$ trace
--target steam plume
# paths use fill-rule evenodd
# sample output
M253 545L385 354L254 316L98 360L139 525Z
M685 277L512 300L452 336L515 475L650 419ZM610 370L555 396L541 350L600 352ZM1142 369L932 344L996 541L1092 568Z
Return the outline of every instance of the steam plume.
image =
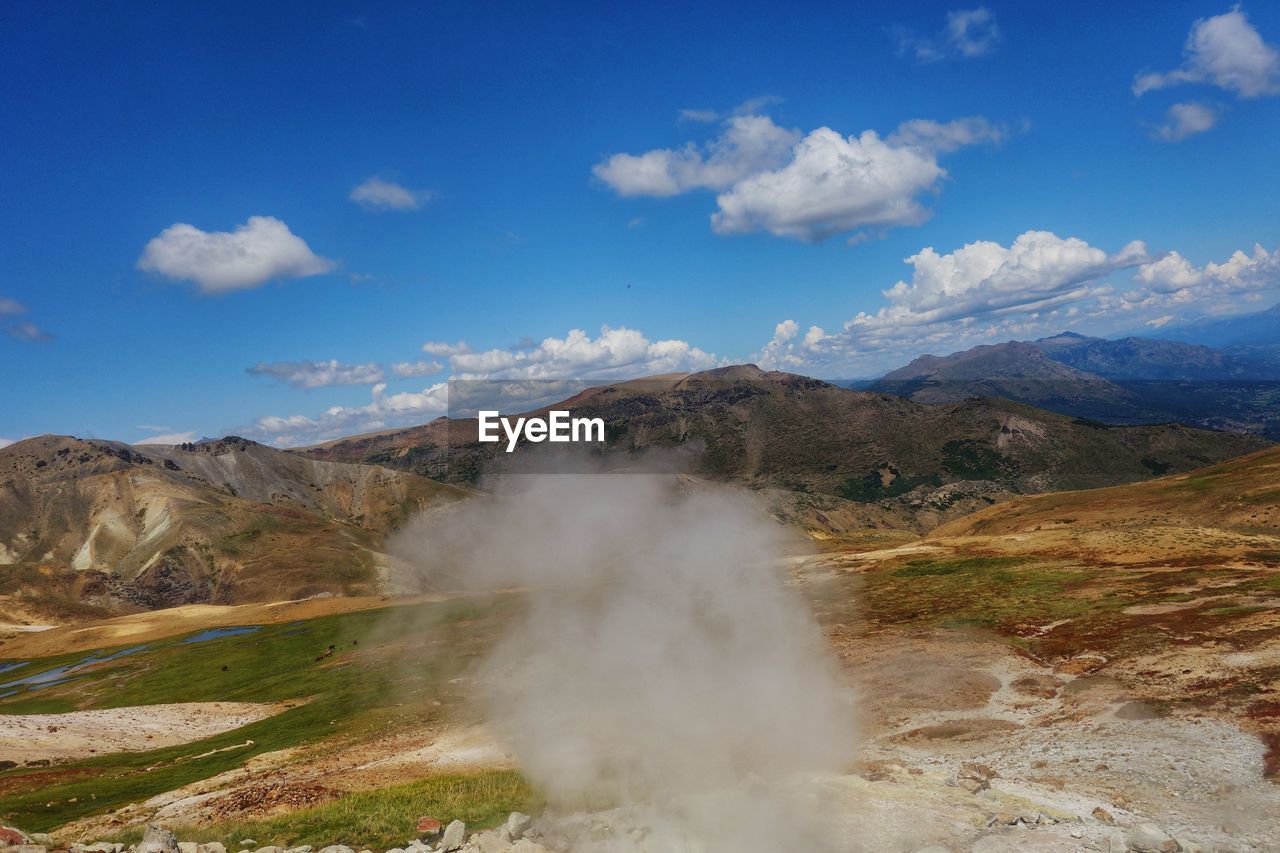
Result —
M723 490L678 488L675 477L628 475L550 475L513 478L522 485L418 521L393 546L437 588L526 588L527 606L484 664L482 699L491 722L533 783L560 809L626 807L643 812L650 834L644 850L778 850L795 844L797 827L781 783L798 773L841 769L853 755L851 716L818 631L802 601L786 585L778 567L784 544L780 528L740 497ZM805 840L803 849L822 849L817 838Z

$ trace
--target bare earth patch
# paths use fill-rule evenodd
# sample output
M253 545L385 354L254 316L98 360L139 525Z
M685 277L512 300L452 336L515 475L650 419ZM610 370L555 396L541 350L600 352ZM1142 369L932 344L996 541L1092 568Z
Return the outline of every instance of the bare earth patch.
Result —
M0 758L21 763L40 760L61 760L82 758L97 754L155 749L199 740L258 721L284 710L284 705L228 702L201 702L142 706L52 714L0 715Z

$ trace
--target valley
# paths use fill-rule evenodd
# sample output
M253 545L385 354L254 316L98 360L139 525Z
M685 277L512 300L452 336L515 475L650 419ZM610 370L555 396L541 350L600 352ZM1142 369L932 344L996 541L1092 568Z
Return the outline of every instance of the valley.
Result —
M859 850L1106 850L1153 824L1190 850L1270 850L1275 835L1265 819L1280 803L1280 452L1260 438L1171 426L1108 427L997 399L927 405L749 367L594 389L571 400L572 411L603 419L611 444L592 461L606 471L663 459L674 496L730 494L787 541L785 556L752 569L778 575L815 618L858 731L857 753L836 772L801 775L786 784ZM540 815L549 802L484 712L495 674L484 662L537 602L532 588L465 590L409 570L413 557L398 532L410 520L501 500L485 491L506 454L485 455L467 423L441 423L289 453L234 439L187 447L139 447L47 437L0 450L7 501L0 538L11 556L0 606L11 626L0 643L0 820L61 846L92 841L135 843L149 823L172 827L185 842L392 849L415 837L422 815L494 828L514 810ZM601 805L563 825L541 822L544 842L579 819L593 826L645 820ZM426 457L483 473L447 483L420 476ZM336 581L331 565L365 567ZM158 585L156 566L168 566L169 587Z

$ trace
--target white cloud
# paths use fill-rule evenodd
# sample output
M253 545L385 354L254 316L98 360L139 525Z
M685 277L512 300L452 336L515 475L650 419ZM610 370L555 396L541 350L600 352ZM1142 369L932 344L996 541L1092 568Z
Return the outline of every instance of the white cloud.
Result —
M134 444L141 445L174 445L187 443L195 440L196 433L193 431L185 431L149 436L139 440Z
M52 336L46 331L29 320L21 320L5 325L5 332L12 337L25 342L37 342L50 340Z
M679 118L683 121L689 121L699 123L715 123L721 119L721 114L715 110L703 109L681 109L679 112Z
M432 375L441 371L444 367L440 362L419 360L412 362L400 362L390 365L391 372L399 377L405 378Z
M911 146L935 153L946 153L968 146L982 144L1000 144L1008 138L1010 131L1006 126L993 124L981 116L972 116L945 122L941 122L925 119L915 119L904 122L885 139L890 145Z
M934 62L946 59L975 58L990 54L1001 39L1001 32L993 12L986 7L949 11L942 31L931 36L922 36L900 26L892 30L897 41L899 55L911 56L920 62Z
M715 357L681 340L650 341L643 333L623 327L615 328L604 326L594 340L583 330L572 330L563 338L549 337L534 345L517 350L501 349L455 354L450 357L450 363L457 379L555 379L578 378L624 378L707 369L720 363Z
M949 351L978 343L1008 339L1079 316L1075 309L1112 292L1103 279L1118 270L1135 267L1150 259L1142 242L1132 242L1112 255L1077 238L1061 238L1049 232L1028 231L1007 247L991 241L976 241L944 255L929 247L904 260L914 269L910 281L900 281L882 293L888 304L873 313L863 312L844 323L839 331L829 333L814 325L799 339L799 325L791 319L779 324L759 355L761 366L816 371L825 375L871 373L935 347Z
M442 356L448 356L453 380L513 380L496 389L479 388L480 393L498 393L514 406L523 395L539 404L555 401L542 398L553 392L559 400L581 389L580 383L564 383L546 380L595 380L626 379L666 373L698 371L721 365L723 361L681 340L652 341L634 329L603 327L595 339L580 330L572 330L563 338L550 337L528 345L475 352L464 344L427 344ZM448 382L439 382L420 391L388 395L384 384L374 385L370 404L356 407L335 406L318 415L263 416L240 430L244 435L282 447L314 443L350 435L423 423L447 413L450 404Z
M919 224L930 216L919 197L938 188L947 172L937 163L937 154L980 143L999 143L1008 136L1008 129L977 115L944 123L922 119L905 122L883 140L874 130L846 138L830 128L822 127L802 137L798 131L780 128L767 116L743 113L725 120L723 133L702 147L689 143L678 149L656 149L639 155L616 154L594 167L595 175L621 195L666 197L696 190L720 190L711 223L716 234L760 232L814 242L841 232Z
M27 310L24 305L12 299L0 297L0 327L7 335L20 341L29 342L38 342L52 340L52 335L31 321L22 317Z
M1156 135L1161 139L1171 142L1180 141L1190 136L1205 132L1217 125L1218 115L1213 108L1196 102L1175 103L1168 109L1165 122L1156 129Z
M409 211L418 210L434 196L430 190L413 190L396 183L373 176L367 179L350 191L348 198L365 209L371 211Z
M421 348L425 353L438 357L451 357L455 355L473 352L472 349L462 340L452 344L444 342L427 342L423 344Z
M923 325L957 319L1042 308L1047 304L1082 298L1089 290L1091 283L1116 270L1139 265L1149 259L1144 244L1135 240L1113 255L1076 238L1061 238L1047 231L1028 231L1018 236L1008 248L991 241L976 241L945 255L929 247L904 260L914 268L911 282L901 281L882 293L891 304L874 315L861 314L853 322L859 326Z
M1211 85L1233 92L1242 98L1253 98L1280 94L1280 55L1275 48L1265 43L1260 34L1251 26L1243 12L1237 7L1224 14L1195 21L1185 43L1183 64L1172 71L1143 73L1137 76L1132 87L1134 94L1140 96L1149 91L1190 83Z
M917 196L935 187L946 174L931 154L914 147L890 145L871 130L846 138L828 128L818 128L796 145L791 161L779 169L750 175L716 198L719 209L712 217L712 229L721 234L742 233L763 230L776 235L811 241L868 226L883 227L920 224L930 215Z
M697 189L721 190L750 174L775 166L784 161L799 136L799 132L778 127L769 117L760 115L735 115L725 121L723 133L702 147L690 142L678 149L655 149L639 155L621 153L613 155L593 168L594 175L621 195L666 197Z
M444 414L448 406L448 384L441 381L418 392L409 392L387 395L385 383L373 386L371 402L365 406L352 407L334 406L314 418L302 415L261 417L240 431L247 436L273 445L286 447L314 443L399 426L422 423Z
M245 370L251 375L272 377L285 382L296 388L311 389L342 385L374 384L382 381L385 377L382 368L374 363L351 365L341 364L335 358L325 361L299 361L268 363L260 363Z
M1141 287L1124 296L1128 303L1146 307L1214 302L1228 298L1280 289L1280 249L1270 252L1260 245L1255 245L1252 256L1238 250L1222 263L1210 262L1198 268L1175 250L1155 261L1140 266L1133 278Z
M335 263L313 253L306 243L292 232L284 222L269 216L253 216L231 232L207 232L186 223L174 224L149 241L137 263L137 269L160 274L170 279L195 281L203 293L214 294L259 287L271 280L306 277L325 273L334 269Z

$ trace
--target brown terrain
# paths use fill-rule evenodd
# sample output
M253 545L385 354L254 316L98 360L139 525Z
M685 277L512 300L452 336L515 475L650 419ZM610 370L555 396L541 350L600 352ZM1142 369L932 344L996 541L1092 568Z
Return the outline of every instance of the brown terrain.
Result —
M860 759L846 774L807 780L805 790L867 850L1108 850L1116 837L1151 821L1193 850L1280 850L1273 816L1280 811L1280 450L1255 439L1174 427L1105 428L1001 401L970 401L931 408L791 377L738 373L664 380L660 390L606 389L584 396L574 411L601 411L610 424L637 406L621 434L630 452L697 442L701 471L683 478L686 489L745 485L764 512L809 540L782 567L816 614L856 701L862 739ZM156 651L100 666L103 680L51 688L40 696L86 713L108 734L99 751L136 749L137 701L112 710L116 697L94 685L162 678L168 639L219 626L260 626L280 643L297 631L359 617L360 626L301 649L288 665L305 682L388 668L390 685L360 695L377 707L327 709L315 736L281 746L247 743L232 731L220 754L193 742L199 761L226 761L217 769L138 796L119 794L108 808L77 803L79 775L105 772L67 752L53 768L0 772L0 807L20 816L58 811L57 840L98 839L155 821L219 831L230 822L310 813L328 803L450 773L510 769L514 761L476 712L473 664L519 600L519 593L475 600L439 591L428 597L357 597L228 606L195 605L103 619L65 618L51 630L18 634L0 644L0 660L27 660L144 642ZM360 458L416 466L449 425L440 423L285 455L304 461ZM188 691L177 690L161 701L184 705L182 725L169 718L165 737L198 739L220 717L188 705ZM848 432L828 439L795 432L818 410L833 424L853 420ZM311 508L336 530L375 532L352 514ZM14 707L11 727L58 724L35 706ZM745 424L762 416L791 446L773 447ZM895 414L915 416L928 412L915 436L895 436ZM880 488L842 486L869 467L880 474ZM12 793L14 785L46 785L34 806ZM280 693L255 697L256 714L280 708ZM279 719L294 719L312 705L293 705ZM968 488L960 510L943 499ZM915 484L898 494L890 486L902 476ZM134 777L124 769L118 783L131 792ZM285 677L268 662L267 678Z

